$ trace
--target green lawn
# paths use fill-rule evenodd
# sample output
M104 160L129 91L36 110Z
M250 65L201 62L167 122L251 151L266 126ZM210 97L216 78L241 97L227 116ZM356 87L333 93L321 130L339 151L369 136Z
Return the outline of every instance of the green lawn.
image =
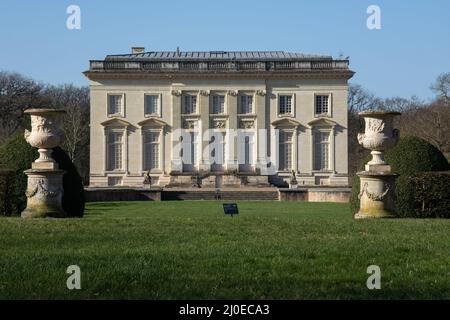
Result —
M0 299L26 298L75 299L124 298L151 299L276 299L421 298L450 298L450 220L415 220L411 219L358 221L352 220L347 204L284 202L239 202L240 214L236 217L224 216L220 202L206 201L181 201L177 202L145 202L89 203L85 217L81 219L57 219L23 220L19 218L0 218ZM66 267L74 264L80 266L82 275L82 290L67 290L66 285ZM382 271L381 290L367 290L367 265L378 264Z

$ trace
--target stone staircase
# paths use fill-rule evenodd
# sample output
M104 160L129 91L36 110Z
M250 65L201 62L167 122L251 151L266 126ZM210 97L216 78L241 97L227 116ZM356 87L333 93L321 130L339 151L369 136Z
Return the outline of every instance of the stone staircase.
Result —
M161 197L164 200L233 200L237 201L244 200L279 200L278 188L240 188L224 190L221 190L217 197L216 191L213 189L199 189L185 189L181 190L171 189L167 189L163 190Z

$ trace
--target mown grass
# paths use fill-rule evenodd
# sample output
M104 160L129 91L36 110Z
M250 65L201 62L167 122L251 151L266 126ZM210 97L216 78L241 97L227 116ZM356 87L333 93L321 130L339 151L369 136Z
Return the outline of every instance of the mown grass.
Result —
M239 202L240 215L233 217L223 215L222 202L204 201L89 203L85 217L81 219L47 219L25 220L18 218L0 218L0 299L108 299L112 298L155 299L338 299L425 298L450 299L450 220L415 220L411 219L356 221L351 218L347 204L284 202ZM367 267L373 264L381 267L381 290L367 290ZM78 265L81 269L81 290L68 290L66 268L70 265Z

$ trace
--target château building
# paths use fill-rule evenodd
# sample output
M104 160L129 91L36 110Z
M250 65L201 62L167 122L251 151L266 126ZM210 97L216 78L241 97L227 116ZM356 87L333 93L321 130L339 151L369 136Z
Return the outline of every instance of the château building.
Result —
M294 173L299 186L348 186L347 117L348 80L355 74L349 68L349 60L335 60L331 56L271 51L231 51L185 52L180 50L169 52L146 51L142 48L132 48L132 54L109 55L103 60L92 60L88 71L83 72L90 82L91 115L90 120L90 187L122 186L141 187L148 174L152 184L163 187L200 185L217 187L251 185L287 185Z

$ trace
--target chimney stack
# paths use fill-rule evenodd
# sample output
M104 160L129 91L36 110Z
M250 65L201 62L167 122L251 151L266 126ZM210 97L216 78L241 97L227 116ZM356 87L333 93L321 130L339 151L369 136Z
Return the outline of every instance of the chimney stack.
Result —
M145 47L132 47L132 54L137 54L144 53L145 51Z

